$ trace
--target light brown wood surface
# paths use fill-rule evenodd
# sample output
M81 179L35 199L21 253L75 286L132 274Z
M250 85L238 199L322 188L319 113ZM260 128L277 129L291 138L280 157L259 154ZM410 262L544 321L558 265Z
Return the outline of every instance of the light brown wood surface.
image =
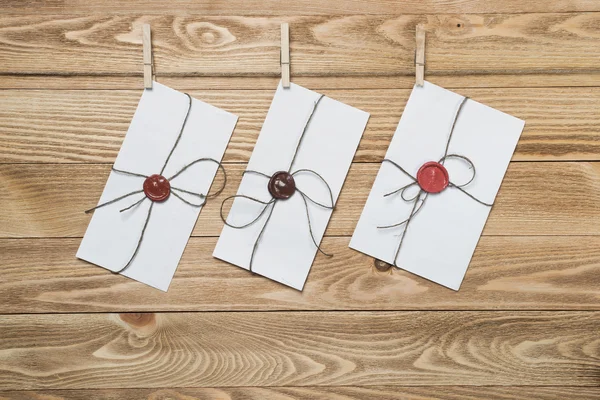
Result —
M600 5L594 0L557 0L553 1L539 0L524 1L520 0L407 0L403 1L379 0L375 4L370 0L336 0L325 2L317 2L310 0L297 0L290 4L276 0L172 0L168 2L156 2L150 8L144 0L132 0L125 2L73 0L48 0L40 2L4 0L6 14L27 12L32 13L71 13L86 14L95 13L125 15L133 13L162 14L172 12L197 15L339 15L373 14L377 15L427 13L433 14L446 13L480 13L503 12L510 13L600 11Z
M3 106L0 110L0 162L43 163L113 163L137 104L141 90L0 90L0 101ZM594 87L561 88L482 88L456 89L462 94L525 120L526 126L513 158L517 161L600 160L600 92ZM371 117L355 158L355 162L381 162L410 93L410 89L384 90L355 89L351 90L324 89L324 94L369 112ZM238 115L239 121L224 160L228 162L247 162L269 107L274 91L270 90L254 90L252 96L248 96L248 90L189 90L190 94Z
M597 336L600 329L600 316L598 312L422 312L347 312L214 313L193 313L9 315L1 316L0 368L4 371L0 381L0 389L107 388L149 388L199 386L248 386L343 385L452 385L465 381L475 385L597 385L600 365L600 349Z
M428 81L449 89L480 88L521 88L578 87L595 87L600 85L600 73L590 72L588 73L568 73L552 74L541 73L521 75L517 74L489 75L464 74L460 75L435 75L426 77ZM141 77L133 75L104 75L100 76L82 75L29 75L25 77L18 75L4 75L0 81L0 89L17 89L72 90L91 89L134 90L139 93ZM182 90L221 90L225 89L266 90L273 92L280 80L278 76L166 76L159 76L160 83ZM348 88L357 89L411 89L414 84L414 76L388 75L390 76L371 76L367 79L360 76L304 76L294 77L294 83L316 90Z
M89 400L96 396L106 400L134 399L169 400L304 400L326 399L337 400L367 399L372 400L427 400L436 399L459 400L499 399L508 400L581 400L600 398L600 387L523 387L505 386L501 387L479 386L441 386L425 387L403 386L374 386L362 387L342 386L330 387L260 387L207 388L139 389L55 390L17 391L0 391L0 400Z
M600 162L517 162L510 165L484 231L483 235L599 235L600 201ZM7 192L0 213L0 236L13 238L36 237L82 237L91 217L83 211L96 205L110 171L111 165L85 164L0 164L0 186L6 188ZM380 166L377 163L353 163L326 232L326 236L351 236ZM219 212L223 199L236 193L245 164L227 164L228 178L227 188L204 207L193 232L193 236L219 236L223 225ZM219 176L214 185L221 185ZM224 212L229 211L226 204Z
M597 72L597 60L600 54L597 44L600 22L600 13L545 13L541 14L462 14L370 16L300 16L284 18L291 25L291 76L333 76L414 75L415 24L424 24L428 31L426 51L426 76L438 74L485 74L578 73ZM205 17L166 15L53 15L6 15L0 18L0 74L58 74L62 75L141 74L142 25L149 22L152 26L154 68L156 75L187 75L280 76L280 17ZM22 60L34 57L37 62L28 64ZM503 51L489 51L500 46Z
M455 292L401 270L380 271L375 268L373 259L348 248L349 237L331 237L323 239L323 248L335 255L332 259L317 255L303 292L290 290L276 283L214 259L211 255L217 238L191 238L168 293L164 293L74 258L80 239L0 239L0 269L3 273L0 283L0 313L19 313L137 311L211 311L341 310L597 310L600 299L600 238L575 236L491 236L482 238L460 290Z
M599 0L336 0L326 1L231 0L115 1L54 0L36 1L0 0L0 399L252 399L256 400L293 399L501 399L584 400L600 398L600 23ZM378 270L373 259L348 248L349 240L414 82L414 28L419 22L427 26L425 79L525 120L526 126L461 289L457 293L400 270ZM143 88L142 24L151 23L156 79L241 117L225 155L230 181L224 193L205 207L167 294L75 259L75 253L90 217L82 211L96 204ZM371 117L323 242L334 258L317 256L303 293L214 259L211 254L222 226L217 210L224 197L235 193L280 77L280 23L290 23L292 81L369 112Z

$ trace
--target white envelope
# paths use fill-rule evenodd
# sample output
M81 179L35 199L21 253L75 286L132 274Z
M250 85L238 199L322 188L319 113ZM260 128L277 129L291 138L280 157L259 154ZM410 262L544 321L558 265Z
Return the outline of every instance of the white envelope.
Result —
M299 149L292 171L300 169L311 169L321 175L331 188L335 204L342 187L369 117L367 113L324 96L316 109ZM298 290L302 290L317 251L309 232L306 209L301 196L296 192L288 199L277 202L257 248L252 265L254 272ZM270 176L278 171L288 171L293 154L310 113L320 94L293 84L286 90L279 85L247 168ZM254 244L267 217L265 213L257 222L243 229L236 229L225 225L212 256L248 270ZM258 215L263 205L240 198L236 198L227 217L227 222L238 225L250 221ZM314 199L323 203L330 203L329 194L325 185L311 173L295 175L297 187ZM267 189L268 177L245 174L237 193L268 201L271 197ZM320 243L333 211L309 203L308 207L313 231L317 243Z
M152 89L144 91L114 165L118 169L148 175L159 173L178 136L189 105L189 99L185 94L155 82ZM164 291L168 288L202 207L189 206L172 194L166 201L154 203L150 219L138 252L131 265L121 274ZM121 270L131 257L136 246L151 203L149 199L125 212L118 211L145 197L144 192L95 210L77 253L78 258L113 271ZM163 176L170 177L195 160L203 157L221 160L237 121L237 116L193 98L189 116L180 140L166 167ZM207 194L219 167L214 162L201 162L190 167L172 181L171 185L193 192ZM145 178L111 172L98 204L108 201L137 189L141 189ZM189 202L201 203L197 198L184 195Z
M442 192L430 195L423 206L410 222L396 261L398 267L455 290L459 289L491 209L477 202L456 188L448 187ZM481 201L493 203L524 126L523 121L470 99L465 102L457 121L448 152L468 157L474 165L476 171L475 180L462 188ZM454 118L463 96L426 82L424 86L413 89L385 158L397 163L414 177L425 162L436 161L443 157ZM384 195L414 181L391 164L383 162L350 243L351 248L392 264L405 226L383 229L377 227L397 223L409 217L414 204L403 200L399 193L385 197ZM445 164L451 182L458 184L466 183L473 173L465 162L448 159ZM409 200L414 192L417 186L407 190L405 197Z

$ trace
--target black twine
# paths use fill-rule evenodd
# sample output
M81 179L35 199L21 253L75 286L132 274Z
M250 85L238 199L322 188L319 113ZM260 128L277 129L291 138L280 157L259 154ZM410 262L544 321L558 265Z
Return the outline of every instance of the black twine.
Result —
M397 259L404 241L408 227L410 223L423 207L430 193L426 192L421 188L414 197L410 198L405 197L406 190L414 186L418 186L417 178L410 174L405 169L395 162L389 159L384 159L383 162L388 162L394 166L406 175L413 181L410 184L403 186L383 195L386 197L399 193L405 202L414 202L410 215L405 219L399 222L388 225L376 227L379 229L385 229L392 228L404 225L404 228L401 234L401 238L396 250L393 261L393 265L398 268ZM492 207L494 203L487 203L478 199L462 188L468 185L475 179L476 173L475 167L472 161L465 156L454 154L448 154L450 144L458 118L468 98L464 97L460 103L455 114L448 138L445 148L444 155L438 162L443 165L445 161L452 158L461 160L467 163L472 173L471 178L465 183L459 185L450 181L448 187L456 188L463 193L480 204L488 207Z
M188 164L176 173L167 179L170 182L186 170L197 163L204 162L212 162L217 164L218 168L222 171L224 178L223 184L215 193L206 195L205 194L192 192L178 187L171 186L170 194L172 194L186 204L195 207L200 207L204 205L208 198L212 198L217 196L222 192L226 185L227 181L227 177L225 169L221 162L211 158L200 158ZM142 241L152 213L154 202L152 199L147 215L137 243L132 255L127 263L121 269L111 272L118 274L126 270L131 264L135 258L141 246ZM188 98L188 108L178 135L175 142L168 155L160 171L160 176L164 173L169 161L180 141L190 113L192 104L192 99L190 95L185 93ZM139 194L144 192L144 190L135 190L111 200L85 211L85 213L90 213L98 209L117 202L133 195ZM139 177L148 178L149 176L143 174L117 169L113 166L112 171L128 175ZM149 198L145 194L142 198L130 205L120 210L122 212L132 209L145 201ZM194 196L202 200L200 203L193 203L187 200L176 192L183 193Z
M260 241L273 213L274 208L279 200L273 197L267 201L263 201L257 198L245 195L235 195L224 199L221 205L220 214L221 218L225 225L235 229L243 229L257 222L265 213L269 209L266 219L254 243L249 265L249 271L253 272L252 267L253 261ZM287 172L293 176L300 173L310 173L324 183L329 193L330 201L330 205L324 204L316 201L304 193L303 191L296 187L296 191L300 194L303 201L308 223L309 233L313 243L319 252L328 257L333 256L323 251L316 239L313 232L312 223L310 218L308 201L320 207L331 210L335 207L331 188L324 178L314 170L308 169L301 169L291 172L295 161L299 152L300 147L317 108L324 96L325 95L321 95L314 103L305 125L297 143L292 159L288 168ZM245 224L239 225L233 225L228 222L223 214L223 209L226 202L236 198L244 198L255 202L264 205L257 217ZM259 171L247 170L241 175L252 174L271 179L271 175L266 174Z

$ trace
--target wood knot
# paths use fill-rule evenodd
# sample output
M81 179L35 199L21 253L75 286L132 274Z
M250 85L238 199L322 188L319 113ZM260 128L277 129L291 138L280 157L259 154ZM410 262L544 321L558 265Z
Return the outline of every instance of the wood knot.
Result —
M392 266L388 263L384 261L378 259L374 259L374 265L377 270L381 272L385 272L389 270L391 267Z
M138 329L148 327L152 327L156 325L156 318L154 313L121 313L119 315L122 321L126 323L132 327Z
M191 41L189 43L192 48L200 50L206 48L225 46L236 41L236 38L226 27L217 25L209 22L193 22L186 25L186 30Z
M451 16L443 21L441 26L450 33L460 35L465 34L469 32L473 22L468 19L457 16Z
M208 44L212 44L215 42L216 38L214 33L212 32L206 32L201 35L203 41Z

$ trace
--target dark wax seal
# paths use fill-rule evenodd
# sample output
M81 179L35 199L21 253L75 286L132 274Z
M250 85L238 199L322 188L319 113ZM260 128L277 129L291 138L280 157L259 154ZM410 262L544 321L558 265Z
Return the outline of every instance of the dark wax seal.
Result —
M270 179L268 185L268 190L271 195L276 199L285 200L291 197L294 193L296 189L295 181L293 177L290 173L283 171L279 171L274 174Z
M153 201L160 202L166 200L169 196L171 188L168 180L164 177L157 174L155 174L150 176L144 181L143 188L145 194L149 199Z
M417 173L417 181L422 190L429 193L438 193L444 190L449 185L449 176L445 167L441 164L437 162L432 161L426 163L421 166Z

